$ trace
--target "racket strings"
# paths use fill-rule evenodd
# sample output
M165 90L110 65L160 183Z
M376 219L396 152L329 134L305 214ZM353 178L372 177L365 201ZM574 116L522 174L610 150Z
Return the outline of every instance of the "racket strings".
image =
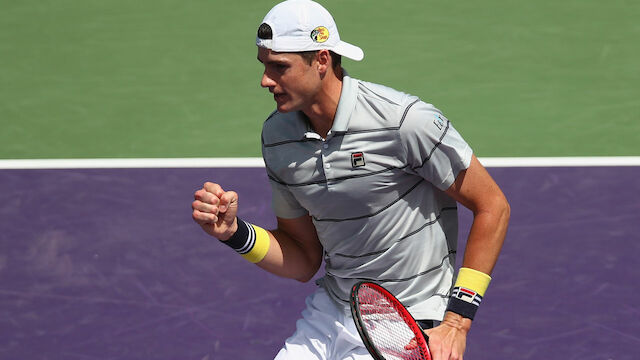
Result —
M407 323L413 320L406 318L410 315L405 315L403 311L399 310L396 304L374 289L366 287L362 287L358 295L361 317L364 323L370 339L386 359L420 360L425 359L421 349L415 345L416 336L412 328Z

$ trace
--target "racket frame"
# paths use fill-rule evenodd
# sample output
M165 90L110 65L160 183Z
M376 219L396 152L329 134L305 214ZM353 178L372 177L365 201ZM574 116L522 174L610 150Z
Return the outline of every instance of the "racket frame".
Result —
M357 330L366 348L375 360L386 360L371 341L367 329L363 326L363 322L360 312L358 297L358 293L363 286L367 286L375 289L384 295L394 306L405 320L407 324L413 331L417 339L419 345L422 339L422 344L426 345L426 352L421 346L421 350L426 360L430 360L431 356L428 347L428 337L420 326L402 303L390 292L380 285L369 281L361 281L353 285L350 296L350 307L352 316Z

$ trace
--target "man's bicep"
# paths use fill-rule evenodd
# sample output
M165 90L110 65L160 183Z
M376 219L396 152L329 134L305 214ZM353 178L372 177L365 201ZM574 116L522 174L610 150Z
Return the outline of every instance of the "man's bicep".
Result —
M310 215L305 215L297 218L283 218L279 217L277 218L278 230L282 231L298 242L308 243L319 242L315 228Z
M313 224L311 216L306 215L295 218L277 218L278 231L284 233L300 247L301 247L309 259L314 262L320 263L322 259L322 255L323 251L314 225Z
M468 168L459 172L454 182L446 191L447 194L469 209L475 212L480 210L486 205L498 200L502 201L504 196L500 189L491 176L478 160L474 154Z

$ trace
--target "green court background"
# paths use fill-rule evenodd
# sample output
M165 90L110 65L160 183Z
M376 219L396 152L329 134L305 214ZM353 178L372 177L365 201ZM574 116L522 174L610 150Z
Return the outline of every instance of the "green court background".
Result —
M52 158L211 157L260 156L259 132L263 120L274 108L272 97L260 87L261 65L256 61L255 32L263 16L278 1L78 0L0 0L0 159ZM334 14L343 39L363 47L366 59L359 63L345 59L345 66L353 77L383 84L417 95L440 108L473 146L478 156L607 156L640 155L640 1L567 0L454 2L414 0L327 0L321 2Z

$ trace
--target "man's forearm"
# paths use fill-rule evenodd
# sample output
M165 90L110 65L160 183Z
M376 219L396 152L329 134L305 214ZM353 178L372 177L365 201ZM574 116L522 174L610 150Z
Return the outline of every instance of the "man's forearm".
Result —
M495 204L489 210L479 211L474 215L473 223L471 227L464 254L462 266L477 270L488 275L492 273L505 239L510 215L510 209L506 200L502 201L497 200Z

